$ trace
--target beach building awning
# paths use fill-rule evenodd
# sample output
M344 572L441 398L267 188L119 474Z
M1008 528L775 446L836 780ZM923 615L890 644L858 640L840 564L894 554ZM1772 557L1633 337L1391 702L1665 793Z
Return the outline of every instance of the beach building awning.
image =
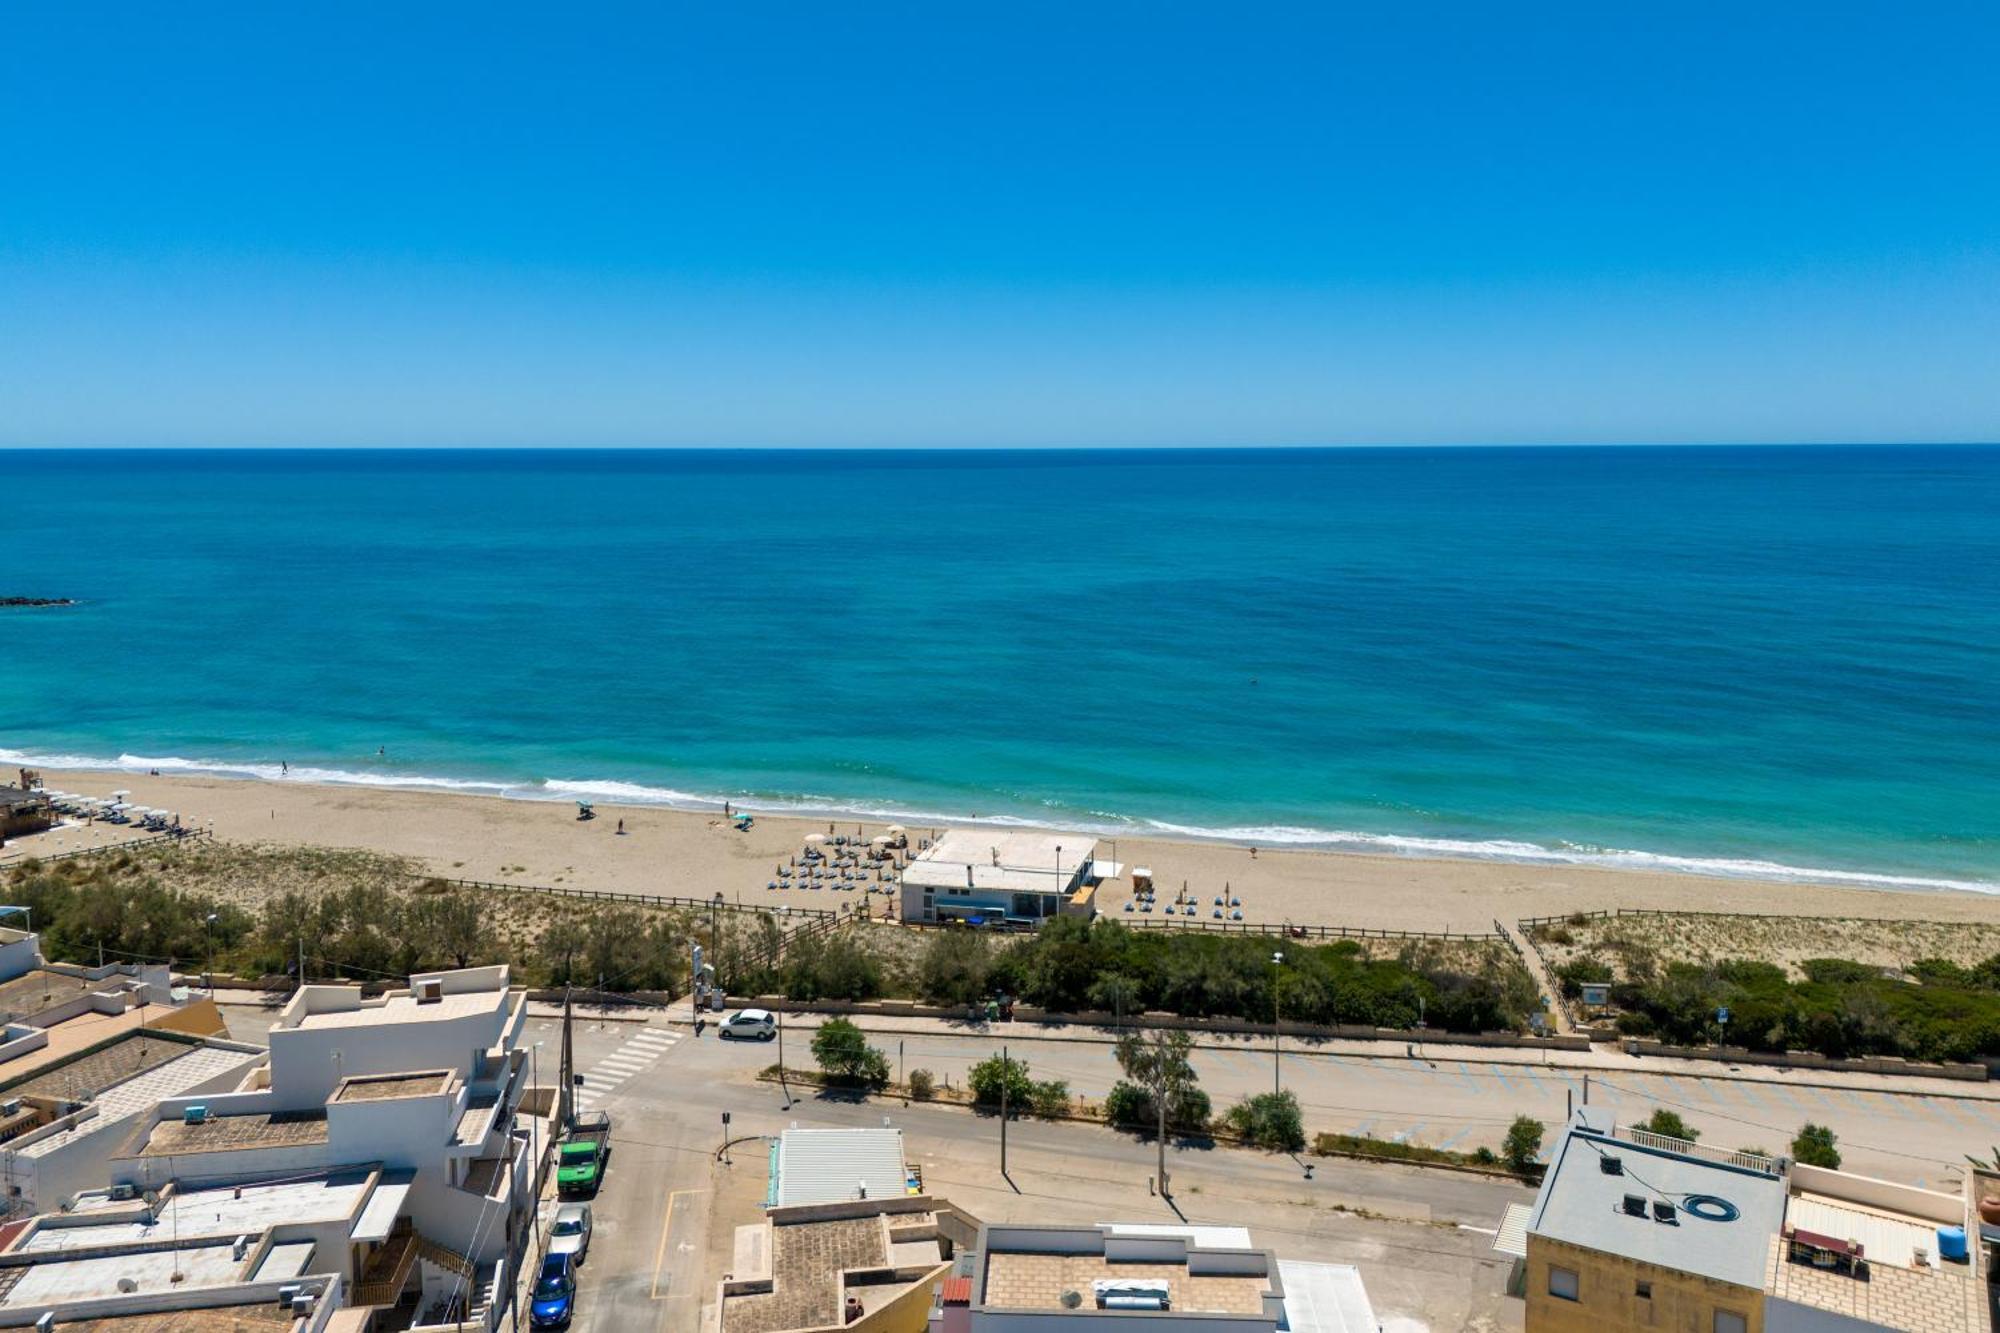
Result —
M349 1236L351 1242L381 1241L389 1237L398 1216L402 1213L414 1176L408 1172L396 1172L384 1175L371 1194Z
M1527 1255L1526 1241L1528 1224L1532 1215L1532 1207L1526 1204L1514 1203L1508 1205L1499 1229L1491 1248L1496 1252L1524 1260Z
M1118 878L1123 872L1124 868L1121 863L1094 858L1089 864L1088 877L1095 880Z

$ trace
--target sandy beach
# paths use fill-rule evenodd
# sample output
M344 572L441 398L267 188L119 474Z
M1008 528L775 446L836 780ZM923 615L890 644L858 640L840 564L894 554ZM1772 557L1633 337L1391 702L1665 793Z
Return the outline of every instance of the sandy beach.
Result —
M706 813L600 803L596 820L578 821L573 805L425 791L85 771L47 771L48 786L96 795L124 788L140 804L171 809L222 839L368 849L410 856L448 877L705 897L721 891L731 900L824 907L859 894L767 888L777 865L798 852L807 833L828 831L828 820L760 815L747 833L728 826L720 809ZM1121 839L1100 851L1126 864L1149 866L1164 897L1187 885L1207 921L1213 896L1227 890L1242 898L1245 920L1431 930L1490 930L1493 920L1611 908L2000 922L2000 895L1710 878L1667 873L1259 848L1163 839ZM7 844L0 867L32 854L131 838L134 830L118 825L67 828ZM1127 881L1108 885L1099 909L1121 917ZM876 834L883 825L836 820L839 832ZM912 841L931 830L910 828Z

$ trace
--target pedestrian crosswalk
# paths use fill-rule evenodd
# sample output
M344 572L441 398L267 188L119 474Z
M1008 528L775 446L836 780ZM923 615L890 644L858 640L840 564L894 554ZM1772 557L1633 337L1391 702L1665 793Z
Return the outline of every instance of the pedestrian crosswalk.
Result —
M624 1082L647 1069L682 1038L678 1032L643 1026L625 1040L615 1051L599 1060L583 1077L583 1085L577 1095L577 1108L585 1110L595 1109Z

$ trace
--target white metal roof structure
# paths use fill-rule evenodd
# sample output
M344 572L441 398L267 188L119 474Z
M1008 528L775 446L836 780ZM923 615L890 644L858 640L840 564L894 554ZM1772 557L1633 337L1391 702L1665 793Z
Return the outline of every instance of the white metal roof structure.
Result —
M790 1129L782 1132L774 1162L775 1180L771 1196L778 1206L851 1201L864 1198L885 1199L904 1196L908 1179L901 1130L892 1128L870 1129Z
M1352 1266L1280 1260L1278 1264L1286 1316L1286 1328L1292 1333L1377 1333L1380 1327L1357 1269Z
M1094 860L1098 839L1087 834L1043 830L975 828L949 831L911 861L901 873L904 884L937 888L972 888L1001 891L1050 893L1066 891L1086 864Z

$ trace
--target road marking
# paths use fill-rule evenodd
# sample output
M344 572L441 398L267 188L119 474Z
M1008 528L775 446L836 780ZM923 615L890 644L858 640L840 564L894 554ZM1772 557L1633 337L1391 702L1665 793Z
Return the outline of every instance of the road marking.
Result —
M1481 1090L1475 1081L1467 1064L1460 1060L1456 1065L1457 1070L1469 1091L1477 1093Z
M1442 1150L1450 1150L1471 1132L1470 1126L1456 1132L1445 1139L1436 1146Z
M669 1193L656 1255L649 1298L655 1300L663 1299L659 1290L660 1270L663 1265L674 1212L679 1198L688 1195L709 1193L707 1189L684 1189Z
M1500 1066L1496 1064L1492 1068L1493 1075L1510 1093L1516 1089Z
M1418 1122L1407 1130L1398 1132L1391 1136L1391 1141L1399 1143L1414 1143L1418 1135L1428 1122Z

